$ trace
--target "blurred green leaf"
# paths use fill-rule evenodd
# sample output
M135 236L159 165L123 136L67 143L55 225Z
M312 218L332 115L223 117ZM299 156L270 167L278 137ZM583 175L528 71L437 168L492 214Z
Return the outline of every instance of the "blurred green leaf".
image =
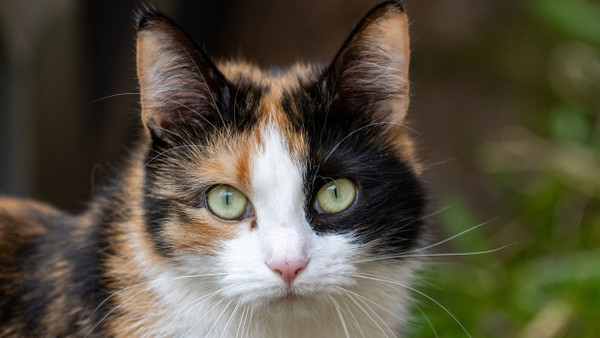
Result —
M584 111L565 105L561 105L554 108L550 113L550 128L553 138L559 141L565 141L583 144L588 142L591 132L591 126Z
M533 13L556 29L567 34L572 38L600 45L600 5L596 2L581 0L531 0L530 4Z

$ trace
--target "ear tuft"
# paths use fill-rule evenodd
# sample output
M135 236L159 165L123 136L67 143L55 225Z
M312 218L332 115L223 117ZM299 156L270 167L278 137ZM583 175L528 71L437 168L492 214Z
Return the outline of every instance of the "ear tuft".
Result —
M392 5L396 6L400 11L405 12L405 10L404 1L400 0L395 0L397 1L389 1Z

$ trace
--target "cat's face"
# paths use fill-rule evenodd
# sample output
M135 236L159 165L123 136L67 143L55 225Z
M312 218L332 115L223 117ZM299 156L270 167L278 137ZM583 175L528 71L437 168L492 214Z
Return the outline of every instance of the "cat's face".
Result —
M243 63L213 64L197 46L169 20L159 15L141 17L138 39L138 73L142 95L143 118L150 143L145 170L144 208L153 248L181 275L206 275L213 286L210 290L228 299L294 312L298 315L320 311L313 303L350 292L368 295L400 289L398 285L375 280L385 278L405 284L414 264L404 254L416 248L423 236L424 191L421 185L410 139L411 130L403 125L408 103L408 30L405 13L392 3L374 10L356 29L329 67L294 66L286 73L272 75ZM187 292L206 288L207 279L187 280Z

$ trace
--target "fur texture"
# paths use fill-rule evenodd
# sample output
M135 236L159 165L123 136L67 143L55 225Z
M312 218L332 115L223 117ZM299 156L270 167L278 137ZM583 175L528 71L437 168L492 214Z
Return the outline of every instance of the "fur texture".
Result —
M423 245L425 197L405 117L409 102L408 67L409 62L408 25L402 5L391 1L374 8L357 27L328 67L296 65L278 76L242 62L214 63L176 24L160 13L149 11L138 15L137 61L145 135L120 174L92 203L84 215L71 216L34 202L0 199L0 336L97 336L332 337L357 336L372 337L400 335L410 303L410 285L419 262L409 254ZM226 185L237 189L250 201L244 216L232 221L219 218L208 208L207 195L214 187ZM343 177L356 185L357 198L346 210L326 214L315 207L317 193L323 185Z

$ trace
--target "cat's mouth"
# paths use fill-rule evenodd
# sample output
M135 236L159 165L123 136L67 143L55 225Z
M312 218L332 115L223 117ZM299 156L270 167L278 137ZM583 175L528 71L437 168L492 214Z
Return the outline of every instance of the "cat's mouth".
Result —
M282 304L290 305L303 301L307 297L300 294L292 287L288 287L283 295L280 296L275 299L276 302Z

